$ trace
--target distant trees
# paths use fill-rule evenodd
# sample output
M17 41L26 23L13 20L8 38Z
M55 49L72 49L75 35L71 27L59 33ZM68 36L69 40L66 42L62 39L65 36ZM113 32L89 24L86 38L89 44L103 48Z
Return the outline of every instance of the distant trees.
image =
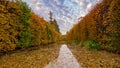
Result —
M50 15L49 19L50 17L50 22L49 20L50 23L55 29L57 31L60 33L59 27L56 20L54 19L53 18L53 14L50 10L49 17Z
M49 18L51 23L53 20L53 14L50 10L49 14Z
M81 21L70 30L67 34L67 38L70 40L88 41L91 40L89 41L94 41L100 44L102 48L110 51L119 52L120 54L120 44L119 46L120 42L119 44L120 38L120 28L119 30L120 24L119 26L120 22L120 13L119 9L120 9L118 6L120 6L120 1L118 0L113 0L107 1L109 0L103 0L103 2L96 5L85 17L81 19Z
M59 41L61 38L60 32L59 34L52 25L47 22L42 18L41 18L33 13L32 16L31 26L32 30L31 28L32 35L32 39L35 39L31 41L33 42L33 44L37 45L42 44L46 44Z
M50 24L54 27L56 31L60 33L59 27L56 20L54 18L53 22L52 20Z

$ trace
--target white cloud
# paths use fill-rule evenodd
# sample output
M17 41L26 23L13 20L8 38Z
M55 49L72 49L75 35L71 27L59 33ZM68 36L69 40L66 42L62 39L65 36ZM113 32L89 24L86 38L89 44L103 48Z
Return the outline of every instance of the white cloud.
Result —
M84 6L84 3L82 2L80 2L80 6Z
M79 17L83 16L82 17L86 15L91 8L98 0L23 0L27 2L34 11L42 17L44 17L48 22L49 20L49 11L52 11L54 15L54 18L57 20L60 30L61 33L64 34L73 27L74 24L78 22Z
M37 3L37 0L31 0L31 3L35 3L33 4Z
M41 9L39 8L41 7L37 6L35 7L37 11Z
M88 11L92 6L92 3L89 3L87 6Z
M36 2L36 5L39 6L42 4L40 2Z

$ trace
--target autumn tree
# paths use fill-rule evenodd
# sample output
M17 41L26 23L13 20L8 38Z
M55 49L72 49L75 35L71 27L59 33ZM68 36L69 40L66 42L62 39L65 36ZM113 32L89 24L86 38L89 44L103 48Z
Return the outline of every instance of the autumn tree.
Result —
M120 44L119 46L120 42L119 43L120 39L120 27L119 29L120 25L120 15L119 17L120 13L120 10L119 12L120 8L119 5L120 7L120 1L118 0L113 0L110 5L109 11L107 19L107 21L109 25L106 30L107 30L107 31L109 34L108 39L109 37L109 45L108 43L109 47L107 48L113 49L111 50L116 51L120 53Z
M50 10L49 15L50 22L49 20L50 23L55 29L57 31L60 33L59 27L57 23L56 19L53 19L53 14Z
M6 4L4 4L6 1L7 0L4 0L4 2L3 4L3 1L2 2L1 0L2 4L0 4L1 9L0 10L0 50L3 51L7 51L15 49L17 47L16 44L18 41L17 37L19 32L17 28L20 26L21 28L21 24L19 19L21 14L22 14L22 12L19 4L18 4L14 2L10 2L7 4L9 6L6 6Z
M55 19L49 23L54 27L56 31L60 33L59 27L56 20Z
M104 0L100 3L96 4L96 5L85 17L81 19L79 23L74 26L67 34L67 38L70 40L88 41L93 41L101 45L102 48L106 50L115 52L120 53L120 45L119 47L120 42L119 44L120 38L119 39L120 35L120 28L119 30L120 24L119 26L120 22L120 10L119 12L120 1L118 0L113 0L107 1L109 0Z

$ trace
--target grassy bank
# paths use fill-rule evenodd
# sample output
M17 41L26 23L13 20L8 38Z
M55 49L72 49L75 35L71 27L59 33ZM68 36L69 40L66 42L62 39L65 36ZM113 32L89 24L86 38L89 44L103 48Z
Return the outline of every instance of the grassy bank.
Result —
M80 63L83 68L120 68L120 55L119 54L109 53L111 52L102 51L90 50L85 47L81 47L78 45L68 45L68 46L71 50L77 59L79 63Z

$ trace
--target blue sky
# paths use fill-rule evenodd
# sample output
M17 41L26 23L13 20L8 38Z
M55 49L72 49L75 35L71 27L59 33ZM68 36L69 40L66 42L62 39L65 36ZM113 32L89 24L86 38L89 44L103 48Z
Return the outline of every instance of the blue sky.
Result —
M53 13L53 17L56 19L60 29L60 31L62 34L66 34L66 32L70 30L73 26L75 24L78 22L79 18L85 16L96 3L100 3L98 2L102 0L22 0L26 2L27 2L27 3L32 10L41 17L42 17L46 20L49 21L49 12L51 11Z

